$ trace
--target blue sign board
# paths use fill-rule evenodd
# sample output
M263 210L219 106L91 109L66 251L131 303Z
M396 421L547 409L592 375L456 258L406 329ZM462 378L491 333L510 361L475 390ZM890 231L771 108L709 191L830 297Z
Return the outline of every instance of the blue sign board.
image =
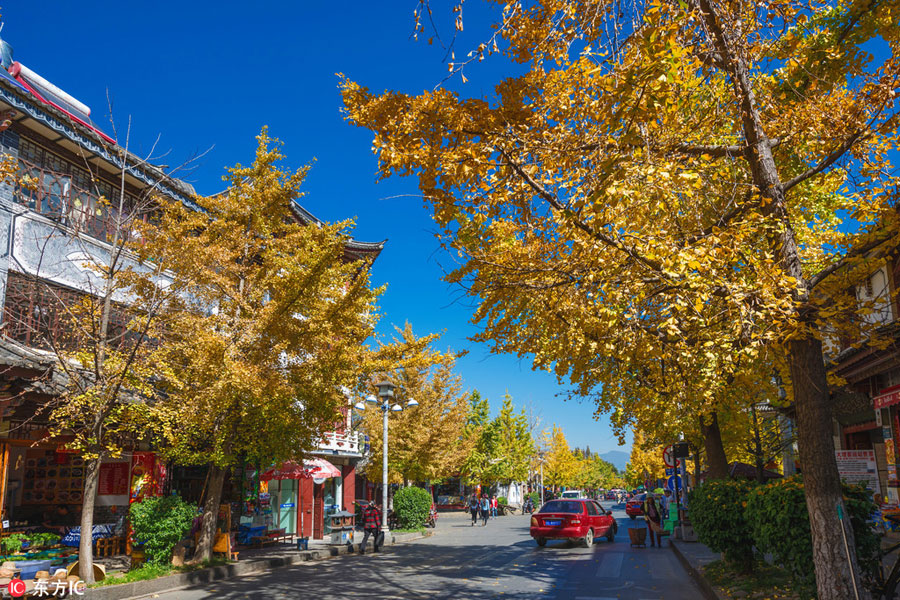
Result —
M682 481L680 476L673 475L668 478L666 486L670 490L674 493L676 489L680 489L682 485Z
M668 477L675 475L675 469L673 468L667 468L669 467L665 468L665 476Z
M284 509L289 508L294 508L295 505L292 501L291 503L284 503L280 505L280 508Z

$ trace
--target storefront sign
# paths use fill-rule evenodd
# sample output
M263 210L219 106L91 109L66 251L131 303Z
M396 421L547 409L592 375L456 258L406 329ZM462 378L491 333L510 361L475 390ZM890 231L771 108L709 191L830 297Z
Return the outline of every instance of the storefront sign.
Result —
M876 493L881 493L874 450L837 450L835 454L839 473L842 480L851 484L863 483L870 490Z
M878 410L895 404L900 403L900 386L894 386L885 390L884 390L878 395L873 398L873 406L875 410Z
M98 495L127 495L129 491L129 475L130 467L129 463L120 462L118 463L107 463L101 464L99 476Z

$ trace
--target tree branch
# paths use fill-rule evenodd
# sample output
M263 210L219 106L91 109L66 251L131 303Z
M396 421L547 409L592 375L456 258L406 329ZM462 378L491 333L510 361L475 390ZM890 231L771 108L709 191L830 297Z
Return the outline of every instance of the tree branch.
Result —
M859 130L850 136L834 150L815 166L798 175L782 185L782 192L785 193L793 187L825 170L839 160L856 142L865 137L863 130Z

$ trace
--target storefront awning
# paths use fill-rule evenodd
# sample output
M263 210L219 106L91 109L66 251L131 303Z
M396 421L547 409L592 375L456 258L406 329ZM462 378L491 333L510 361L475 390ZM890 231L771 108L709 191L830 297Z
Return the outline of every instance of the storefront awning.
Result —
M900 385L893 386L881 391L878 395L873 398L873 408L877 410L878 409L885 408L892 405L900 403Z
M328 461L322 458L311 458L303 461L302 465L292 461L287 461L278 467L267 470L260 477L261 481L280 480L303 479L307 478L320 479L332 478L341 476L341 471Z

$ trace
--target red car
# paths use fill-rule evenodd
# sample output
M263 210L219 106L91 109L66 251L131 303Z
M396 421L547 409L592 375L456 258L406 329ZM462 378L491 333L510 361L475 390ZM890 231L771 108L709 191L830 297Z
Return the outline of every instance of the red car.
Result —
M580 540L585 547L590 547L596 537L606 537L608 541L613 542L617 531L617 524L610 511L605 511L596 501L587 499L562 499L547 502L531 519L530 534L536 541L539 546L545 546L548 539L561 539Z
M643 516L643 504L646 494L637 494L626 502L626 506L625 510L627 515L633 520L639 516Z

